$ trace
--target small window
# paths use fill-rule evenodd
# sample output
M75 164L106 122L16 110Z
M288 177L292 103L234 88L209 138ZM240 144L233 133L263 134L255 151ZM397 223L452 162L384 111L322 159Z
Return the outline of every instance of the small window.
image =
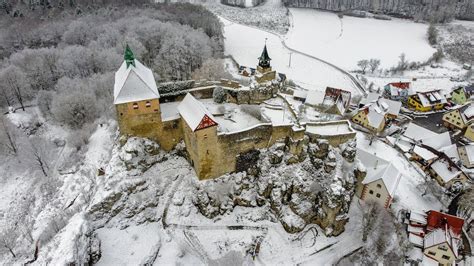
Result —
M445 251L449 250L448 249L446 246L440 245L439 247L438 245L438 249Z
M381 184L377 184L377 188L381 188L382 187Z
M120 113L121 116L123 116L123 113Z
M138 103L133 103L133 109L138 109L139 108Z
M382 194L378 193L376 195L377 198L380 198L382 196L380 195Z
M432 251L428 251L428 254L432 256L435 256L436 254L436 253Z
M204 136L204 139L207 139L207 134L204 134L203 138Z
M150 101L146 101L146 108L152 107L151 106L151 102Z
M373 194L374 192L375 191L371 190L370 189L369 194Z
M450 256L444 255L442 255L442 259L449 260L450 258Z

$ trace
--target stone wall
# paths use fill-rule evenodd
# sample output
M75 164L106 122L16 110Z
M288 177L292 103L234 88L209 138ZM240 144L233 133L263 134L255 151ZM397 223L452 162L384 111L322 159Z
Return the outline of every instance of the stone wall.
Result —
M347 126L351 130L345 133L340 133L334 132L334 134L330 135L326 135L313 133L306 131L306 136L307 134L311 142L315 142L320 139L324 139L328 140L329 144L335 147L350 140L355 138L356 136L356 132L351 128L349 123L346 121L335 121L337 122L332 122L312 123L308 123L307 126L333 125L340 124L347 124Z
M291 7L300 7L315 8L333 11L362 10L404 17L417 18L429 20L431 16L435 16L441 14L451 14L460 19L474 20L474 0L283 0L285 5Z
M254 7L264 2L264 0L221 0L221 3L226 5L242 7Z

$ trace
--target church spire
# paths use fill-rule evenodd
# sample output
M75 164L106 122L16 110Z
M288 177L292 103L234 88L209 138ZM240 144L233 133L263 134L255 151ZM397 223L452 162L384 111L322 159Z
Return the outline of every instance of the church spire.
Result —
M266 41L265 44L265 45L261 55L258 59L259 59L259 61L258 65L263 68L269 68L270 66L270 62L271 58L269 57L266 45Z
M132 51L128 45L127 43L124 54L124 59L126 63L127 67L127 68L131 65L135 66L135 59L134 55Z

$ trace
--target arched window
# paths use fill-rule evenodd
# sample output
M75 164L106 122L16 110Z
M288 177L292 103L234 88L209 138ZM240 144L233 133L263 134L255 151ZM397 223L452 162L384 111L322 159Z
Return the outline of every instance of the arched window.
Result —
M134 102L136 103L133 103L133 109L138 109L139 108L138 103Z
M146 106L147 108L151 107L151 102L150 101L146 101Z

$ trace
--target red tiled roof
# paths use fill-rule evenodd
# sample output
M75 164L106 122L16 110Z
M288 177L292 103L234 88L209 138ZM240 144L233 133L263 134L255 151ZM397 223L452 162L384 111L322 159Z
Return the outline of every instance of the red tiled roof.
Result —
M463 223L464 225L464 219L451 215L432 210L427 212L427 229L428 231L432 231L438 228L444 229L445 227L446 222L448 226L448 227L453 233L454 234L458 236L461 234Z
M403 89L408 89L410 86L410 82L394 82L389 84L391 85L398 88Z

